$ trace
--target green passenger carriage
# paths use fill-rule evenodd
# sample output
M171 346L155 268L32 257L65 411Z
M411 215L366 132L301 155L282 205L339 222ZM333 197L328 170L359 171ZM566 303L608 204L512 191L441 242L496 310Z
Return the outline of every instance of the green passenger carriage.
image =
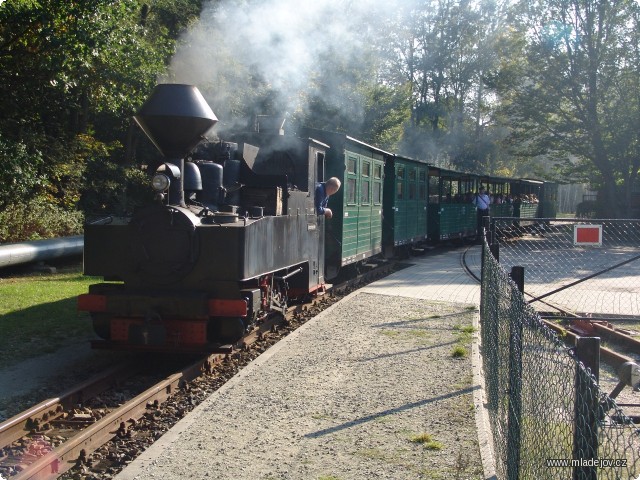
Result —
M488 191L492 199L489 212L491 217L509 217L513 216L513 205L511 201L511 187L512 179L496 177L480 176L479 181L480 186L484 186Z
M388 158L385 168L384 207L384 218L383 241L386 249L406 245L415 245L427 239L428 189L428 177L429 165L424 162L397 155Z
M341 267L358 262L382 252L382 230L383 188L385 159L392 154L367 144L347 135L312 129L303 129L300 133L330 145L325 161L325 171L324 178L337 177L342 183L341 189L334 195L330 197L328 206L333 211L333 218L325 222L325 274L328 279L336 277Z
M474 193L477 182L477 176L433 167L429 171L429 197L428 220L428 237L433 242L451 239L461 239L476 236L476 208L472 203Z

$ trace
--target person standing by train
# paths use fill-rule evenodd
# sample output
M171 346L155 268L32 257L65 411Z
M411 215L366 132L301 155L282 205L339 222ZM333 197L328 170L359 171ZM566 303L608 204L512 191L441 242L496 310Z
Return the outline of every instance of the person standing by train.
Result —
M481 242L481 237L484 219L484 217L489 216L489 212L490 198L486 193L484 187L481 187L478 194L477 193L472 203L477 207L477 237L479 242Z
M341 183L339 179L334 176L323 183L317 183L315 191L315 207L317 215L324 215L328 219L332 218L332 211L327 207L328 203L329 197L337 192L341 188Z

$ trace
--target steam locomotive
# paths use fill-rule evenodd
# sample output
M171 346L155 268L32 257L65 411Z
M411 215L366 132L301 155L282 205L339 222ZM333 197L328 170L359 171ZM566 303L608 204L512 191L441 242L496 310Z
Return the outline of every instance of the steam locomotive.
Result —
M78 300L78 310L89 312L97 335L101 338L93 347L201 353L238 340L259 320L272 312L284 312L290 299L325 293L329 281L347 268L399 249L418 249L424 242L475 237L475 207L469 202L447 204L449 199L484 184L501 191L535 190L540 195L554 191L542 182L480 177L443 170L417 160L390 153L343 134L301 128L296 136L283 134L282 125L260 122L255 131L236 134L220 142L203 142L203 136L218 120L195 86L160 83L133 118L164 157L151 181L155 194L155 204L137 211L133 216L85 226L84 274L103 277L105 282L93 285ZM314 203L315 185L332 175L341 179L344 187L329 200L334 216L330 221L316 214Z

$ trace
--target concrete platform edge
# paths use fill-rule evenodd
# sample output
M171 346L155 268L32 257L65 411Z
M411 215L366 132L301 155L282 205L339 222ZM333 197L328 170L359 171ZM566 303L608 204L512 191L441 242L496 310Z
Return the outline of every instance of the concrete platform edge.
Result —
M474 392L475 419L476 423L478 437L478 441L485 480L497 480L495 469L495 461L488 412L486 408L484 377L482 367L482 359L480 353L480 333L479 314L474 316L473 325L475 329L471 355L474 385L480 386Z

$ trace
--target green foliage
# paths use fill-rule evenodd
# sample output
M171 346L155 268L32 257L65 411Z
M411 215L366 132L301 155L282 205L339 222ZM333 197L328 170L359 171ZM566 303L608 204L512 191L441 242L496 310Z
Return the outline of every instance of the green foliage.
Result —
M38 150L30 151L27 145L21 142L3 139L0 132L0 164L2 167L0 170L0 210L18 200L32 195L35 190L45 184L46 180L40 172L43 162L42 154Z
M157 0L153 2L138 0L46 1L12 0L0 6L0 86L3 100L0 104L0 157L3 167L0 177L0 207L27 203L38 195L33 207L39 210L50 204L52 211L73 223L79 215L66 213L79 206L92 210L111 209L128 212L146 195L146 189L139 188L145 177L135 166L127 166L135 156L129 117L146 98L174 52L176 40L181 31L196 19L203 0ZM4 215L20 228L12 230L3 225L4 231L11 231L11 239L21 232L25 239L51 236L54 232L75 231L76 227L63 227L47 217L38 222L13 210Z
M81 207L89 215L113 214L118 215L124 215L131 214L136 207L150 203L153 198L153 193L148 176L139 168L132 166L124 166L116 164L107 160L103 161L99 158L90 158L86 173L86 189L80 202Z
M118 142L104 143L89 135L79 135L74 143L75 147L75 157L82 160L81 174L81 182L84 188L78 201L80 208L89 215L110 214L124 215L132 212L135 207L150 201L153 197L148 179L141 169L135 166L118 164L112 159L122 157L122 146Z
M371 143L390 150L397 150L402 138L404 124L411 118L411 108L408 84L397 88L387 85L376 84L364 86L364 115L362 129L363 139Z
M457 343L452 350L451 357L458 358L463 358L468 356L469 352L467 347L473 340L473 335L476 331L476 328L472 325L455 325L454 329L456 336L456 341Z
M505 115L512 119L510 144L517 154L538 160L542 156L562 163L564 176L585 176L594 185L599 185L604 204L609 211L604 213L606 218L623 214L630 204L632 187L637 180L640 167L640 144L637 126L640 119L640 83L637 67L640 61L639 9L637 1L608 2L593 0L577 2L561 0L556 2L542 2L534 5L522 1L515 11L518 21L513 35L526 39L517 69L511 64L501 77L506 79L515 72L518 76L513 80L503 82L498 94L502 96Z
M82 234L83 214L77 211L68 211L61 207L51 203L45 197L39 196L24 203L14 203L7 206L4 210L0 211L0 243L51 238Z

